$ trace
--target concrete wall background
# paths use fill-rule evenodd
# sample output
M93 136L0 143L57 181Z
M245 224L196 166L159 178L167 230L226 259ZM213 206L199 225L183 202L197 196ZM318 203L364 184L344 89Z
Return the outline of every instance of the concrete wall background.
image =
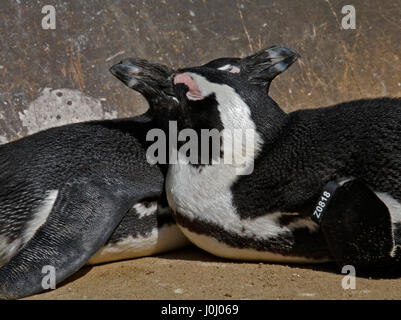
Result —
M243 56L264 47L279 43L292 48L301 54L301 60L272 83L271 95L286 111L322 106L358 98L388 96L401 97L401 0L387 1L365 0L299 0L162 0L158 1L84 0L63 1L59 0L1 0L0 9L0 144L48 127L85 120L131 116L144 111L147 106L142 97L125 87L107 71L110 66L124 57L135 56L177 67L199 64L221 56ZM356 9L356 30L341 30L341 7L351 3ZM56 30L42 30L42 6L49 4L56 7Z

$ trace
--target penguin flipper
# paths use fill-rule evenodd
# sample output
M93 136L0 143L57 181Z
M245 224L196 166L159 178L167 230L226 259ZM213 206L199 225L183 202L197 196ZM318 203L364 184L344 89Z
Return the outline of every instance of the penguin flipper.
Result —
M369 186L362 180L356 179L345 183L337 188L334 192L320 223L324 235L333 256L341 268L346 265L351 265L355 267L359 273L364 273L368 274L379 273L383 271L388 272L393 268L398 269L400 264L395 249L392 228L391 216L389 210L386 206Z
M128 210L136 203L146 198L159 197L163 189L163 176L142 170L133 174L112 172L112 168L92 167L70 178L59 191L55 204L45 223L39 228L30 240L10 261L0 268L0 299L13 299L20 298L35 294L50 288L43 285L43 280L49 285L49 279L45 277L54 270L56 285L82 267L91 256L97 252L108 239Z

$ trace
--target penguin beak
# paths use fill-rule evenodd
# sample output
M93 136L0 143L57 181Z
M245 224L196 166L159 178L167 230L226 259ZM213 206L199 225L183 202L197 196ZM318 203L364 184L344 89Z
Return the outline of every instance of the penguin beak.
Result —
M126 85L129 87L133 87L133 84L137 82L134 78L140 74L140 69L130 60L135 60L130 58L129 58L123 60L116 64L112 66L109 70L112 74Z
M285 71L287 69L299 58L299 54L293 50L285 47L276 45L268 48L263 49L241 60L241 70L248 76L248 80L252 83L264 86L269 86L271 81L278 75Z
M164 65L149 62L143 59L127 58L114 65L110 68L110 72L117 78L130 88L140 93L145 97L149 104L150 108L163 106L178 105L174 98L175 97L171 80L171 76L174 71L168 67Z

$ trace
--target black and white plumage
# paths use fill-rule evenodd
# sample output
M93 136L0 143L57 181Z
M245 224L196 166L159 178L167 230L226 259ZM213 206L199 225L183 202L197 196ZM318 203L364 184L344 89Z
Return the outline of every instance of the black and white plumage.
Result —
M174 96L171 78L173 70L163 65L148 62L144 60L128 58L110 68L111 73L129 87L141 93L149 102L149 109L146 114L132 118L90 122L67 125L46 130L11 143L0 145L0 298L18 298L42 291L41 282L44 275L41 271L45 265L56 267L56 283L60 282L85 264L94 264L154 254L185 246L189 243L175 224L164 191L164 177L168 167L161 165L150 165L146 158L146 150L149 143L146 139L147 133L160 125L153 112L155 106L174 112L179 102ZM223 61L213 61L215 69L224 66Z
M355 101L324 108L284 113L272 99L266 95L266 88L275 76L286 69L298 57L293 51L282 47L272 47L240 61L240 72L231 72L205 67L183 69L178 71L173 79L176 94L180 101L178 121L178 128L209 129L249 129L255 132L253 149L244 163L254 165L251 175L239 175L235 165L221 163L201 166L188 163L186 155L178 153L183 162L169 166L166 188L169 203L175 212L175 218L186 236L201 248L220 256L230 258L290 262L314 262L331 260L332 256L320 227L310 217L325 184L330 181L344 182L349 179L363 179L390 211L392 230L386 230L395 248L400 244L399 233L401 218L401 100L387 98ZM207 112L209 116L198 116Z
M0 264L0 298L17 298L33 294L43 290L41 283L43 277L42 268L48 265L55 267L56 283L60 282L87 263L98 263L152 254L184 246L188 243L173 221L164 193L164 179L165 169L157 165L150 165L146 158L146 133L155 126L151 114L154 103L177 103L166 94L167 90L163 85L170 73L167 67L140 61L136 67L122 63L113 66L111 72L131 82L131 87L143 94L149 102L150 110L147 114L133 118L87 122L52 128L0 146Z

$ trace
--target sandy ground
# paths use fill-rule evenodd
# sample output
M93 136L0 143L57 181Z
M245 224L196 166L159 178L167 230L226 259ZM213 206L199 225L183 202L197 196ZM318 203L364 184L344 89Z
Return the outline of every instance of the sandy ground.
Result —
M55 290L33 296L28 299L401 299L401 278L391 279L384 279L356 278L356 290L344 290L341 285L344 275L339 274L335 265L329 264L309 266L301 265L284 265L260 263L236 262L219 259L195 247L188 248L153 257L148 257L83 268L67 281L63 283Z

